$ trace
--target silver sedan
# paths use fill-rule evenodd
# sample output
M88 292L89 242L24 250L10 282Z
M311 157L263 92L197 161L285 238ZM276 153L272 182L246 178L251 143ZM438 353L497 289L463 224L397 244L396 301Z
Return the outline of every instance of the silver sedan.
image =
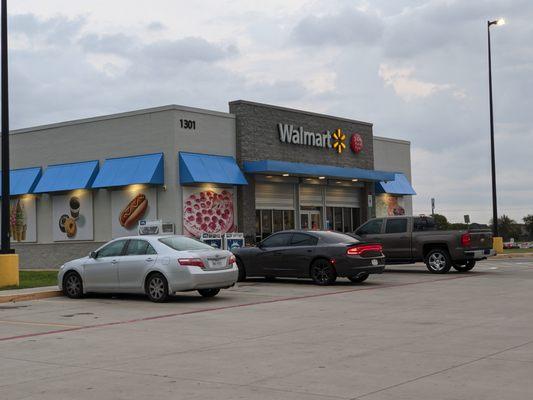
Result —
M58 276L58 286L69 298L79 298L89 292L128 293L146 293L150 300L157 302L164 302L171 293L196 290L204 297L212 297L217 295L221 289L233 286L239 277L234 255L228 251L219 250L193 239L183 236L174 236L136 236L119 238L107 243L86 257L67 262L60 269Z

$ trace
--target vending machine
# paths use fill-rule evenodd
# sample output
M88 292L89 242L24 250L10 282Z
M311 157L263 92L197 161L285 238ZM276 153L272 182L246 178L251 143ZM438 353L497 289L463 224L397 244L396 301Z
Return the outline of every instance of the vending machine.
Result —
M233 232L235 233L225 233L224 236L224 249L231 251L237 248L240 248L245 246L245 242L243 233L239 233Z
M223 248L223 244L222 235L218 233L202 233L199 240L217 249L221 249Z

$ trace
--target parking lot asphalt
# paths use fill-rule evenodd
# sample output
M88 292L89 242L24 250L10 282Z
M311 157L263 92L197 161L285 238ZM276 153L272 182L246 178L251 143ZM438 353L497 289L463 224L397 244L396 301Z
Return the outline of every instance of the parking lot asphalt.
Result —
M259 279L244 282L212 299L204 299L194 292L178 295L166 304L153 304L141 296L92 296L77 301L62 297L0 305L0 399L134 399L157 398L188 399L495 399L530 399L533 395L533 258L482 261L471 273L429 274L423 266L390 266L385 274L371 277L363 285L341 280L334 286L318 287L307 281L289 280L263 281Z

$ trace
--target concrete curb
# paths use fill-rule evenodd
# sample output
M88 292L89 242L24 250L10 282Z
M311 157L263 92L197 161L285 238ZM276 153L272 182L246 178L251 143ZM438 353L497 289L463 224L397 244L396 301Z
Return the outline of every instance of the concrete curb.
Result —
M6 290L5 293L0 292L0 304L2 303L17 302L35 300L53 297L61 296L62 292L58 289L54 290L47 289L45 290L32 292L22 293L8 293L12 291Z
M529 253L515 253L499 254L495 256L497 259L516 258L522 258L529 257L533 258L533 252Z

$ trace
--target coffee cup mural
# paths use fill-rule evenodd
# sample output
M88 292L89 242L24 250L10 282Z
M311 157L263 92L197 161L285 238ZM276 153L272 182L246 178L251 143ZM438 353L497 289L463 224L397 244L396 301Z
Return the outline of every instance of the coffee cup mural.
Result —
M72 218L76 219L79 217L80 207L80 202L78 197L72 196L74 197L71 197L69 202L70 208L70 214Z
M54 233L54 240L91 240L93 235L92 228L92 196L85 194L71 196L73 195L54 196L53 205L55 222Z

